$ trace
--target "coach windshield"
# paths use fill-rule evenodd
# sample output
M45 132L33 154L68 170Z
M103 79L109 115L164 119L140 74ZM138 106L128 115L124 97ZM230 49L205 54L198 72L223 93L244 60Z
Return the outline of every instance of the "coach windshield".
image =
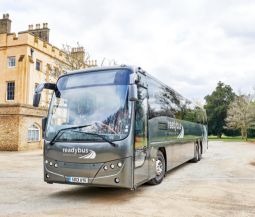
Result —
M58 89L53 95L49 111L49 117L46 132L46 140L51 140L61 129L70 128L77 126L85 126L87 127L69 130L62 130L57 139L58 141L75 142L75 141L80 142L103 141L102 136L111 141L124 139L128 135L130 126L131 114L130 101L129 103L128 97L129 71L125 69L113 70L95 71L64 76L60 78L57 84Z

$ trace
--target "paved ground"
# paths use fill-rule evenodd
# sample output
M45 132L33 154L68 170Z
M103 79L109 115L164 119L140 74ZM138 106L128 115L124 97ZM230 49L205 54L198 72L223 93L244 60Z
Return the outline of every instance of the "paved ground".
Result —
M118 217L123 216L201 216L255 216L255 144L245 143L210 142L208 151L199 163L186 163L173 171L168 173L163 183L157 186L143 185L136 191L117 189L88 188L84 187L57 184L49 185L42 181L42 150L34 151L13 153L0 152L0 216L96 216L114 216Z

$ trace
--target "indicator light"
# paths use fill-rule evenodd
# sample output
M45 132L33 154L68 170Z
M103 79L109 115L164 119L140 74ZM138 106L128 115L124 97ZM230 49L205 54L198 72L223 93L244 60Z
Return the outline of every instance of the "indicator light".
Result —
M53 164L52 162L49 163L51 167Z
M115 178L114 182L115 180L115 183L119 183L120 181L120 179L119 178Z
M57 168L58 166L57 162L56 164L55 162L54 167Z
M108 168L108 166L106 164L104 167L104 170L107 170Z
M117 166L120 167L122 167L122 163L120 162L118 162Z

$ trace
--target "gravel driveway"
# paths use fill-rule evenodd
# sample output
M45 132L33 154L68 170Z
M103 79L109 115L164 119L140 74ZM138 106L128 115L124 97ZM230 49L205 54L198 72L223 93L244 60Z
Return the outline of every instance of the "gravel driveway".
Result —
M135 191L120 189L91 188L76 186L56 184L50 185L43 182L42 163L42 150L31 151L27 152L0 152L0 216L98 216L114 216L118 217L125 216L202 216L246 216L255 216L255 144L245 143L215 142L209 142L209 149L202 159L199 163L186 163L172 171L168 172L163 182L157 186L143 185Z

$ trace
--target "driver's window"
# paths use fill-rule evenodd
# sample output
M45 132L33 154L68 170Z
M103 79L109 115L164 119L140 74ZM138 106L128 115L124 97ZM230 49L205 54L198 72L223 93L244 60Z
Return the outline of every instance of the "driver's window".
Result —
M146 134L147 130L147 89L143 88L144 87L139 87L138 90L138 99L140 99L136 102L136 106L135 108L136 112L135 125L135 148L137 149L141 149L147 146L147 138Z
M68 118L69 114L68 113L68 107L67 100L60 98L54 97L53 101L54 100L56 101L53 105L53 107L50 115L53 115L53 118L51 120L51 125L60 125L64 124L68 122Z

